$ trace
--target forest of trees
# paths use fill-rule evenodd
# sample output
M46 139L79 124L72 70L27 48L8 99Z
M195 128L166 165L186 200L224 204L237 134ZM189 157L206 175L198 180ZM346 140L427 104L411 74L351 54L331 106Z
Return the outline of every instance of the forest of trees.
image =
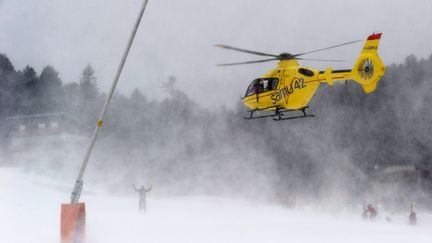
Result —
M128 97L117 92L108 111L105 125L101 135L101 143L110 150L111 156L96 156L94 167L101 167L101 173L107 173L124 168L123 179L127 180L141 173L155 181L187 187L193 184L202 184L200 189L218 193L226 190L215 186L227 181L235 182L243 177L254 178L258 188L260 184L269 184L276 196L288 192L319 198L328 195L328 188L344 186L342 192L348 195L356 195L363 190L366 176L375 170L390 165L413 165L426 168L431 165L432 133L431 97L432 89L432 55L427 59L419 59L414 56L407 57L404 63L388 65L385 76L379 81L377 90L367 96L355 82L342 83L332 86L322 85L311 103L311 112L317 117L283 122L262 119L250 121L242 119L245 108L240 102L231 108L222 107L214 110L206 109L193 100L183 91L178 89L174 77L167 78L165 88L169 95L167 99L150 101L136 88ZM17 71L6 55L0 53L0 122L11 116L58 112L68 112L93 128L106 96L98 88L96 72L90 65L84 67L78 82L64 83L53 66L47 66L39 73L29 66ZM0 139L7 142L8 131L0 131ZM228 191L236 191L236 185Z

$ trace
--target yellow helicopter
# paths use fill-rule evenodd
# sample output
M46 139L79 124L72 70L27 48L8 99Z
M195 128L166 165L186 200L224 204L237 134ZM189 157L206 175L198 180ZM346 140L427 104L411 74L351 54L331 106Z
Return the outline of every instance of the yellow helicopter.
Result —
M248 119L254 119L271 117L275 120L283 120L308 117L314 116L306 113L306 109L310 101L321 83L326 83L332 86L335 81L340 81L353 80L361 85L366 94L372 92L376 89L377 82L385 74L385 66L378 55L377 51L382 33L369 35L353 69L335 70L328 68L323 71L312 68L298 65L297 60L328 61L338 62L342 60L309 59L299 58L303 55L356 43L361 41L352 41L308 52L296 54L284 53L277 55L253 51L220 44L214 46L231 50L268 57L272 58L267 59L236 63L220 64L217 66L226 66L266 62L275 60L279 61L276 68L259 78L252 81L247 90L245 95L242 99L245 105L249 108L249 116L243 118ZM285 116L286 112L301 111L303 115L291 116ZM254 115L260 111L271 111L270 114L260 115Z

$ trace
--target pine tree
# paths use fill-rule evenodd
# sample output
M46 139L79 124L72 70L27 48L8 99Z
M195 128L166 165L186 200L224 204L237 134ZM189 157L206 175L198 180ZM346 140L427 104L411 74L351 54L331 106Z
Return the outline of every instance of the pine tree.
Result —
M14 66L13 66L8 57L4 54L1 54L0 52L0 75L3 75L3 73L8 72L15 72Z
M81 119L86 123L90 125L96 120L100 109L101 109L100 104L100 94L97 85L97 80L94 70L89 63L83 70L81 75L79 84L80 100L79 110Z
M99 91L97 85L97 79L95 76L95 72L93 68L92 68L90 64L89 64L83 69L80 80L80 85L81 93L83 96L85 102L88 102L98 97L99 95Z
M39 77L36 71L31 66L26 66L23 70L19 75L18 83L15 90L15 96L18 100L18 104L17 111L20 114L36 114L40 112L39 107L38 97L40 97Z
M16 76L15 70L12 64L6 55L0 53L0 118L5 116L10 115L14 101L12 92L14 88Z
M42 71L40 78L40 91L41 97L39 97L42 112L53 112L59 109L63 109L63 96L64 98L63 91L62 82L57 71L51 66L46 66Z

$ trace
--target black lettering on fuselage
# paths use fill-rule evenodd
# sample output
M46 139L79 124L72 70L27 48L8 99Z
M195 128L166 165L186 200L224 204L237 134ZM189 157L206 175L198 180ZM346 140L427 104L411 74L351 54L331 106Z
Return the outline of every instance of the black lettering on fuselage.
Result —
M294 93L295 90L300 90L308 86L305 83L303 78L294 78L289 85L285 85L284 87L280 89L275 91L271 96L272 101L273 99L273 104L275 104L283 98L284 98L286 104L287 102L288 104L288 98L290 94Z

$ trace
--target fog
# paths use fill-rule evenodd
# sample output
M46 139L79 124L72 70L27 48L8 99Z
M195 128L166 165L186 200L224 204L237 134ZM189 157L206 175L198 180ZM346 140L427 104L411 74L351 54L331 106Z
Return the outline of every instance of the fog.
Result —
M364 204L372 203L380 211L379 228L386 232L385 217L397 218L397 228L406 222L411 203L426 216L431 209L432 201L431 131L432 50L429 44L432 37L426 30L432 23L430 2L421 0L415 5L407 1L305 1L293 3L273 0L264 5L258 1L209 1L204 3L193 0L183 1L150 1L119 85L111 104L85 174L82 201L105 205L104 210L131 204L135 195L132 185L152 186L150 201L156 212L148 221L132 220L138 225L151 225L159 216L180 210L193 211L195 207L206 213L217 214L217 202L221 202L223 212L245 208L244 215L269 213L273 216L260 222L279 222L278 214L298 220L311 212L310 223L322 213L326 214L324 222L337 225L342 224L328 219L344 213L349 219L349 229L365 229L354 221L360 218ZM7 201L0 202L4 208L14 208L16 213L26 197L13 195L13 190L35 190L45 196L47 206L60 201L67 203L98 116L106 97L106 90L110 83L140 2L64 1L7 1L0 1L0 171L4 176L0 193L7 192ZM356 39L363 39L373 32L384 32L379 52L387 68L374 93L365 94L360 86L350 81L337 83L333 86L322 84L311 102L308 111L316 117L279 122L269 119L243 120L246 108L239 100L250 81L271 69L276 63L224 68L214 67L218 63L254 60L252 56L215 49L212 44L221 43L278 54L283 51L298 53ZM362 47L358 44L315 55L310 58L347 59L345 63L330 64L336 68L350 68ZM127 212L116 211L118 221L136 216L130 208ZM328 63L301 63L323 69ZM114 226L105 225L93 232L109 231ZM199 213L189 222L193 224L201 220ZM43 187L26 182L43 180ZM32 205L24 209L36 215ZM101 221L102 210L93 215ZM283 221L281 225L290 225L296 222ZM412 234L403 227L404 236ZM313 228L322 228L319 221Z
M206 196L184 197L154 197L151 192L148 199L148 211L138 212L136 196L117 196L109 195L88 184L84 193L87 211L86 222L86 241L107 243L124 241L130 243L147 241L168 242L259 242L268 241L275 242L298 241L309 243L320 242L399 242L413 241L421 243L430 241L432 216L419 211L419 224L414 227L408 225L404 215L391 215L392 222L386 222L383 214L373 222L360 220L359 215L347 212L329 213L318 209L302 208L291 210L274 205L265 205L239 199L231 199ZM0 206L2 235L1 239L6 242L59 242L59 211L60 205L69 193L68 185L52 178L21 172L14 168L0 167Z
M333 86L322 85L311 103L310 112L317 117L283 122L268 120L247 121L243 119L245 107L238 101L235 108L208 109L187 95L178 85L179 79L171 77L162 83L166 98L160 101L148 99L138 88L129 97L117 92L112 102L85 176L85 184L96 185L115 195L132 195L131 184L155 185L155 195L165 196L206 195L241 198L264 203L274 203L291 207L310 205L322 207L356 209L357 205L367 202L384 205L390 210L404 211L414 200L420 208L429 208L431 184L430 179L430 138L426 134L430 131L428 97L431 87L431 59L420 59L410 55L403 63L390 65L384 78L379 82L377 91L367 96L357 84L350 82L337 84ZM15 72L10 62L4 76L10 84L11 95L3 99L10 102L3 107L3 117L9 116L2 127L4 163L21 165L29 171L36 171L66 180L72 185L76 177L96 119L106 95L99 91L97 73L89 65L83 69L79 83L63 84L52 67L45 67L38 79L31 67ZM19 137L18 127L29 121L21 117L29 112L41 114L63 111L79 122L73 122L79 129L73 133L67 132L55 141L44 135L29 140L29 146L15 146L17 142L25 142L26 138ZM30 118L29 129L36 129L40 121ZM413 169L387 174L387 170L398 170L401 165ZM34 86L23 86L20 82L34 82ZM3 57L3 63L7 63L7 57Z
M284 52L299 53L353 40L364 39L373 32L384 32L380 49L384 63L401 63L408 55L413 54L420 58L427 58L432 51L432 34L427 30L432 23L432 2L425 0L420 0L413 4L409 0L356 1L334 0L322 2L318 0L296 1L271 0L264 3L260 1L239 0L234 2L226 0L212 1L185 0L181 1L158 0L150 1L118 88L125 94L130 94L134 88L140 88L149 98L164 99L166 94L159 88L161 83L173 74L179 78L179 87L195 100L207 107L216 108L221 104L232 108L251 80L265 73L276 64L272 63L224 68L219 68L214 64L255 59L252 55L232 53L214 48L214 44L222 43L254 50L278 54ZM141 3L137 0L123 1L79 0L71 2L65 0L55 1L24 1L2 0L0 6L0 52L8 54L19 69L30 63L38 70L53 63L66 83L78 81L81 68L89 63L97 70L102 91L107 91ZM351 68L362 46L360 44L308 56L312 58L343 59L347 63L327 63L303 62L304 65L322 68L329 66L337 68Z

